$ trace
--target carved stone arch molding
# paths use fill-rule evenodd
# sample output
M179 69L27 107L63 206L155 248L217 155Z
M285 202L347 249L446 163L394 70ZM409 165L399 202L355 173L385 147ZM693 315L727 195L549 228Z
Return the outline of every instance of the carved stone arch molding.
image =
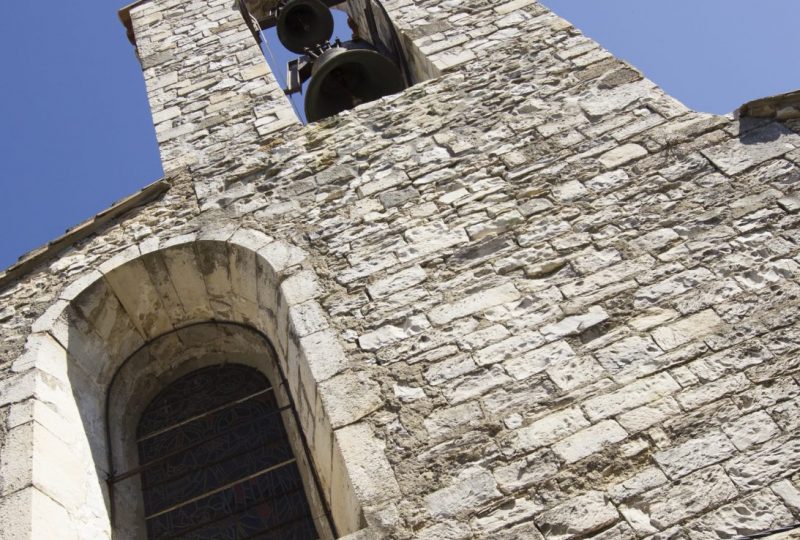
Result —
M302 431L312 460L303 481L313 485L312 466L339 536L366 534L364 509L385 506L400 498L399 488L384 452L384 445L361 419L380 406L379 386L365 373L349 370L346 356L318 300L322 290L303 250L253 230L240 229L233 232L202 232L161 242L148 241L132 247L67 286L58 299L34 324L24 352L12 365L17 377L4 401L13 404L5 446L16 445L14 455L28 457L3 464L6 494L2 515L13 515L19 530L31 532L14 538L140 538L143 531L137 481L116 482L111 498L106 479L138 464L132 434L142 409L160 388L191 370L224 362L239 363L259 369L271 383L289 389L282 399L294 401L298 423L286 422L298 459L302 453ZM325 507L309 493L312 506Z

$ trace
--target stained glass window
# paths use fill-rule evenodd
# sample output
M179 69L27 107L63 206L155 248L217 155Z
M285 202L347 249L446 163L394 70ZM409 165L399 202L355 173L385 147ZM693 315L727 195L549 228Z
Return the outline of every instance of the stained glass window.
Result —
M150 540L170 539L225 540L314 540L318 537L297 464L282 419L282 410L266 378L253 368L240 365L225 365L205 368L184 376L166 388L150 403L141 417L137 432L141 476L148 536Z

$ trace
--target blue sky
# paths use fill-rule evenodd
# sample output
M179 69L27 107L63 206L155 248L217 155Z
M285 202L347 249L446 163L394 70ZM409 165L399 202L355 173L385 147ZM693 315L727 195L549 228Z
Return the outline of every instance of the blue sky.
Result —
M65 0L48 2L6 1L0 23L0 58L3 68L0 96L0 268L10 265L23 253L45 243L123 197L160 178L162 173L141 72L115 11L125 3L106 0ZM547 5L617 55L629 61L666 90L697 110L726 114L748 100L800 88L800 33L796 28L800 15L800 2L789 0L650 0L542 0Z

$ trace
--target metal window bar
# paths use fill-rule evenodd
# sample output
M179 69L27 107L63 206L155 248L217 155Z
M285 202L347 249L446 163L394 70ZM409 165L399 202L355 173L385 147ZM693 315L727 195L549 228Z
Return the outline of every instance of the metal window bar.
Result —
M274 442L269 442L265 444L259 444L245 449L237 453L224 456L222 459L216 460L188 470L175 476L169 477L153 484L145 484L143 481L143 490L149 490L157 488L198 472L202 470L234 459L254 452L258 450L272 447L287 446L288 438L283 440Z
M193 416L166 427L147 434L138 438L136 442L141 442L149 439L177 428L202 418L232 407L235 405L247 402L255 398L273 391L272 387L267 388L235 400L223 404L215 408Z
M148 405L147 413L153 415L162 414L165 409L174 408L179 408L193 399L193 396L185 396L183 399L171 401L170 402L161 404L161 406L155 408L151 408ZM208 386L199 386L196 390L197 393L205 392L208 388ZM266 392L273 389L271 387L259 389L258 392ZM246 399L250 395L244 395L239 399ZM154 401L161 397L157 395L154 399ZM220 368L224 367L224 364L219 366Z
M245 482L259 477L297 462L296 457L266 468L262 470L244 477L237 480L216 488L197 496L193 497L149 515L145 517L146 521L168 513L187 505L198 501L236 486Z
M255 502L245 508L231 514L226 515L216 519L195 525L175 535L164 537L164 540L169 540L182 538L196 530L207 527L216 523L223 521L228 518L240 515L265 502L270 502L282 497L296 494L303 491L301 487L296 489L281 493L273 497ZM287 522L282 523L277 526L267 529L255 534L260 535L277 527L281 527L299 520L308 518L315 519L322 516L313 517L311 513Z
M137 475L170 458L213 440L226 435L226 431L205 439L188 446L164 455L145 464L115 476L108 479L109 483L114 484ZM265 418L294 408L291 404L283 407L273 410L257 419ZM234 428L239 427L253 421L251 418L244 421L236 424L235 423Z

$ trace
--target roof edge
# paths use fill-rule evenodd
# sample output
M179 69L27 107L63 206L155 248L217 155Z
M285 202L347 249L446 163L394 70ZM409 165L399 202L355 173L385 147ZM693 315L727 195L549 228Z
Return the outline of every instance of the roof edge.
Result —
M63 235L43 246L29 252L20 257L18 261L0 274L0 291L12 282L18 279L66 248L86 238L108 223L135 208L143 205L159 197L172 187L169 181L162 178L139 191L115 203L110 207L87 220L66 231Z
M791 92L758 99L749 102L743 105L736 111L738 117L767 118L772 118L778 120L786 120L800 118L800 90L796 90Z

